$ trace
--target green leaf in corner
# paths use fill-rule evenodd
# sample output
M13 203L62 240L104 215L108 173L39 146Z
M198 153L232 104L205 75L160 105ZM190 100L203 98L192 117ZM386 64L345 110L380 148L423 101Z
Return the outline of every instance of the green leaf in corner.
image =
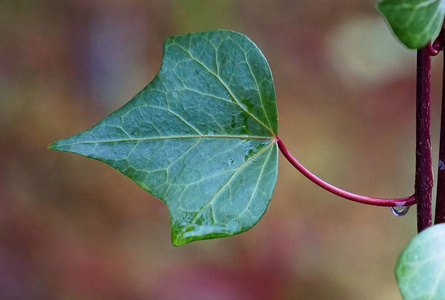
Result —
M445 0L382 0L377 4L377 8L386 19L393 32L398 39L409 48L414 49L418 49L423 47L432 39L437 36L441 28L444 19L445 11Z
M445 300L445 224L438 224L423 231L413 239L411 241L402 253L398 260L395 272L398 284L404 299L407 300Z
M271 72L265 57L252 41L242 34L225 30L218 30L177 36L167 39L164 45L164 55L161 69L153 81L124 106L88 130L51 144L50 149L75 153L105 162L130 178L147 191L165 202L169 210L173 245L180 245L196 240L208 239L233 235L246 231L257 223L268 207L276 181L278 158L276 135L278 128L275 94Z

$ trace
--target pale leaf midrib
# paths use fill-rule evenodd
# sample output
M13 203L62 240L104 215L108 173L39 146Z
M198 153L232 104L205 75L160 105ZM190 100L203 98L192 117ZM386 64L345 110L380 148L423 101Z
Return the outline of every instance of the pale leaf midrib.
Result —
M199 139L206 138L210 139L214 138L219 139L223 138L230 139L242 139L249 140L247 139L265 140L269 140L274 141L275 139L274 137L254 136L247 136L249 135L244 136L240 135L236 136L226 135L192 135L188 136L165 136L145 138L137 138L123 139L109 140L87 141L82 141L71 143L56 143L54 146L56 147L83 144L93 144L108 143L131 142L151 141L156 140L182 139Z

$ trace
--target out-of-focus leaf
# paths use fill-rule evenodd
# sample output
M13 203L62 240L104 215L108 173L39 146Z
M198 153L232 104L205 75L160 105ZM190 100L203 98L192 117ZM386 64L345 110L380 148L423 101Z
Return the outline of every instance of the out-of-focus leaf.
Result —
M191 241L234 235L247 230L257 223L268 207L277 177L277 155L276 134L278 128L275 93L270 69L266 60L255 44L242 34L225 30L218 30L171 37L165 41L163 63L160 71L154 80L128 103L90 129L68 138L52 143L50 149L76 153L105 162L130 178L147 191L165 202L169 209L173 244L181 245Z
M433 38L439 33L445 14L445 0L383 0L377 3L377 8L386 19L395 35L399 40L409 48L414 49L418 49L423 47Z
M439 224L425 230L412 239L399 258L397 263L395 272L398 284L402 294L405 300L445 300L445 224Z

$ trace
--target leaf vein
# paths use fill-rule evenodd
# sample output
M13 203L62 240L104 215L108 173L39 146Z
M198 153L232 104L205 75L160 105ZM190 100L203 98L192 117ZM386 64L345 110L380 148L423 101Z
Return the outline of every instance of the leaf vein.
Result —
M68 143L60 144L68 146L79 144L92 144L107 143L130 142L148 141L155 140L181 139L197 139L210 138L208 139L215 138L239 139L246 139L246 140L250 139L269 140L274 141L275 139L271 137L255 136L250 136L220 135L200 135L198 136L192 135L188 136L163 136L143 138L139 138L108 140L95 141L83 142Z
M247 166L249 162L250 162L260 155L262 153L267 150L270 146L274 144L275 143L270 143L270 144L266 146L251 157L247 160L240 166L237 169L227 180L213 196L211 200L198 211L196 215L189 223L193 223L200 215L209 205L212 206L214 201L219 194L227 187L228 187L231 181L235 176L237 174Z
M201 62L191 55L191 53L186 49L179 45L177 46L179 47L191 57L191 59L198 63L200 65L212 75L220 82L240 108L256 121L258 123L265 128L270 132L271 136L275 136L272 130L268 127L260 120L247 110L241 104L230 89L218 75L214 73L210 70Z
M257 88L259 97L261 103L262 109L270 127L271 129L272 127L272 125L268 115L265 110L264 103L262 95L257 79L255 75L247 58L247 54L243 51L247 65L253 78Z
M271 155L273 151L270 151L262 167L259 175L257 179L255 187L244 210L243 211L239 213L238 218L246 211L247 211L258 188L259 182L260 182L264 172L265 167L268 163Z

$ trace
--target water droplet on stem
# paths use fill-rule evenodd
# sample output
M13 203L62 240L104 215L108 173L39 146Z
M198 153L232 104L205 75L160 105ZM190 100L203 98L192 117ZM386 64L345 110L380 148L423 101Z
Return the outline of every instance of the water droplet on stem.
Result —
M400 217L406 215L410 208L410 206L399 206L395 207L390 207L391 210L394 215Z

